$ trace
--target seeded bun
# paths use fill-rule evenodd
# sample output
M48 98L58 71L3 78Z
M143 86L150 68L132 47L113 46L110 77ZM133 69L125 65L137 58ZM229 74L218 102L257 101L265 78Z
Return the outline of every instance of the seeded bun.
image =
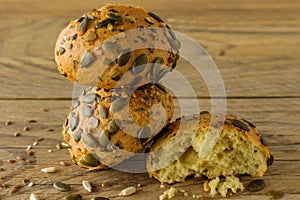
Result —
M226 115L223 128L221 123L214 123L210 124L211 121L216 121L217 117L207 113L203 113L199 116L197 115L181 118L168 125L164 129L158 136L151 148L147 160L147 167L150 177L154 177L160 181L166 183L183 182L187 176L193 175L196 177L206 176L211 179L221 176L228 176L233 175L248 174L252 176L263 176L267 169L267 166L272 164L274 158L270 154L269 150L262 140L254 125L247 121L236 117L232 115Z
M147 84L133 92L125 90L114 91L92 87L86 89L78 99L74 101L63 129L64 140L70 145L69 151L72 157L72 160L80 166L91 170L96 169L101 169L115 165L132 156L138 152L142 152L156 134L171 120L173 113L173 107L172 96L161 85Z
M140 7L127 6L123 5L107 5L101 8L93 10L86 13L81 17L73 21L60 33L55 46L55 59L61 74L73 82L84 85L97 86L101 88L109 89L124 85L136 84L141 81L148 82L156 82L175 66L178 59L178 51L180 44L176 38L174 32L163 21L159 16ZM123 83L120 79L126 74ZM149 63L156 63L155 66ZM116 85L120 81L120 84Z

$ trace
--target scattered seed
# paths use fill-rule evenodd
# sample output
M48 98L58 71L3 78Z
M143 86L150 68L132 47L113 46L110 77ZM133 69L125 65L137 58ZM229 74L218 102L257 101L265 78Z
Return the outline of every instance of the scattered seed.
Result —
M0 185L2 188L6 188L8 186L4 183L0 183L2 184Z
M33 160L30 160L26 159L25 161L28 165L29 164L33 162Z
M108 130L110 134L115 134L119 129L119 128L115 120L113 119L109 122L108 126Z
M106 119L108 116L108 109L104 106L100 105L99 108L99 116L104 119Z
M207 181L205 181L203 185L203 188L205 192L209 192L211 189L209 185L209 182Z
M39 142L43 141L45 138L37 138L36 141Z
M81 22L77 28L77 30L83 33L85 33L88 27L89 18L87 17L85 17Z
M70 148L70 145L66 142L61 142L61 146L65 148Z
M256 180L255 180L251 182L250 183L248 187L248 190L252 192L256 192L261 190L265 187L265 183L264 180L260 179Z
M96 59L92 53L88 51L85 51L81 58L80 64L80 68L86 68L90 66Z
M272 154L269 159L267 161L267 166L271 166L273 164L274 160L274 156Z
M82 200L82 196L78 194L76 195L69 195L65 197L64 196L64 200Z
M112 13L107 13L107 15L106 15L109 19L114 20L118 20L122 18L123 17L118 14L111 12Z
M29 151L26 153L30 156L32 156L36 153L35 152L30 150L31 151Z
M19 156L17 156L16 159L18 160L22 160L25 159Z
M60 182L56 182L53 184L54 188L55 188L63 192L66 192L70 190L70 186L64 183Z
M132 71L134 73L132 74L137 74L144 70L144 67L145 69L147 62L148 64L148 58L146 54L142 54L140 55L134 60L132 68L133 67Z
M146 22L152 25L153 23L154 25L154 21L152 17L147 17L145 20Z
M29 127L25 126L24 128L23 126L23 131L29 131L31 129Z
M219 51L219 56L224 56L226 52L226 51L222 49L222 50Z
M137 187L141 187L141 186L140 182L138 185L137 183Z
M22 134L19 132L14 132L14 134L12 134L16 137L18 137Z
M40 200L40 199L36 194L32 193L31 192L30 199L31 200Z
M133 194L136 193L136 188L132 186L127 188L126 188L122 190L119 194L119 196L128 196Z
M6 126L8 126L12 124L14 122L7 120L5 123Z
M57 171L58 170L54 167L47 167L49 168L45 168L41 169L41 172L49 173L53 173Z
M152 12L148 12L148 14L159 22L163 22L161 23L165 22L160 18L162 17L160 17L156 14Z
M62 161L61 160L60 165L65 166L69 166L70 164L64 161Z
M79 159L79 161L81 164L89 166L94 167L98 166L99 162L92 154L88 154L86 155L82 158Z
M14 185L13 188L8 192L11 194L17 192L22 186L19 184Z
M8 163L15 163L16 161L12 159L7 160Z
M126 48L128 49L123 50L119 55L117 59L117 62L119 66L123 66L129 61L131 53L130 52L130 48Z
M284 195L285 194L281 191L275 190L271 190L273 191L269 191L268 190L267 195L274 199L281 199Z
M83 143L89 147L94 148L98 147L97 146L97 143L96 142L91 135L84 133L81 135L81 139Z
M126 20L131 23L135 23L136 21L134 17L130 16L126 16L124 17L125 19Z
M105 148L109 140L108 137L109 131L107 130L102 130L102 132L100 134L99 139L99 143L101 147Z
M31 181L28 185L28 187L33 187L34 183L32 182Z
M88 95L87 95L84 97L83 102L88 103L92 103L96 100L97 96L96 94L90 94Z
M87 181L82 181L82 184L84 188L85 189L89 192L92 192L92 188L91 184Z
M30 179L25 178L24 177L23 182L24 184L30 181L28 180Z
M109 198L103 197L95 197L90 200L109 200Z
M32 149L32 146L30 145L28 145L26 150L28 150Z
M53 152L50 148L48 151L48 153L52 153Z
M4 168L0 168L0 171L4 171Z
M116 51L116 47L117 48L115 43L111 42L104 42L102 45L102 49L107 52L113 53Z
M33 144L33 146L37 146L38 142L36 140Z
M30 119L32 120L26 120L27 123L37 123L37 120L36 120Z
M105 182L101 184L101 187L106 188L110 187L111 185L109 183Z
M97 38L97 34L96 36L95 32L91 31L87 33L86 33L84 37L84 41L89 42L95 40Z
M151 135L151 131L149 127L145 127L141 128L138 132L138 138L141 143L142 143L146 142Z
M237 127L246 131L250 131L249 127L244 123L237 119L232 119L233 124Z
M48 112L50 110L46 108L41 108L39 109L43 112Z
M56 148L58 149L62 149L63 148L61 144L56 144Z

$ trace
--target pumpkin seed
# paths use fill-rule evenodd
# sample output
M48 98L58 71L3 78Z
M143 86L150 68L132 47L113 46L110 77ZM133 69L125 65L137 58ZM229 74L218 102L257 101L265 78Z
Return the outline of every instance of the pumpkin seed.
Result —
M110 108L111 112L115 112L121 110L125 105L125 100L121 98L116 98L118 99L115 99L112 103Z
M274 160L274 156L272 154L269 159L267 161L267 166L271 166L273 164Z
M93 129L97 128L99 124L99 120L94 117L90 117L87 124L88 128Z
M249 127L244 123L237 119L232 119L233 124L237 127L246 131L250 131Z
M272 191L268 191L267 194L269 196L274 199L281 199L284 195L285 194L281 191L273 190Z
M252 192L256 192L261 190L265 187L265 183L264 180L260 179L256 180L255 180L251 182L250 183L248 187L248 190Z
M107 13L107 15L106 15L109 19L114 20L118 20L122 18L122 16L116 13L110 12L112 13Z
M108 198L102 197L95 197L90 200L110 200Z
M101 146L101 147L105 148L109 140L108 138L109 132L108 130L102 130L102 132L100 134L99 138L99 142Z
M88 154L86 155L82 158L79 159L79 162L85 165L89 166L94 167L98 166L99 161L91 154Z
M168 70L167 68L164 68L160 70L158 74L155 78L155 81L158 82L160 80L167 74Z
M148 14L159 22L163 22L162 23L164 22L161 17L160 17L156 14L152 12L148 12Z
M89 18L87 17L85 17L81 22L78 27L77 30L83 33L85 33L88 27Z
M145 20L146 22L152 25L153 23L154 25L154 21L152 17L147 17Z
M108 130L110 134L115 134L119 129L119 128L115 120L113 119L109 122L108 126Z
M106 19L96 24L95 27L97 29L103 28L107 28L108 23L109 24L113 24L114 26L115 21L110 19Z
M102 45L102 49L107 52L111 52L111 53L115 52L117 47L115 43L111 42L104 42Z
M169 38L168 39L168 40L172 48L176 50L180 49L181 45L179 41L177 39Z
M99 116L104 119L106 119L108 116L108 109L104 106L100 105L99 108Z
M84 130L80 129L74 132L74 138L73 138L75 142L79 142L81 138L81 134L82 136L83 131Z
M64 54L65 53L65 49L63 47L59 47L59 51L60 55Z
M76 129L78 125L79 121L79 119L73 116L71 112L71 116L70 114L69 119L70 127L72 131Z
M131 53L130 52L130 48L123 50L119 55L117 59L117 62L119 66L123 66L129 61Z
M88 51L85 51L81 58L80 67L82 68L86 68L88 67L96 60L93 54Z
M87 33L86 33L84 37L84 41L89 42L95 40L97 38L97 34L96 36L95 32L91 31Z
M77 100L76 100L72 102L72 108L75 109L80 105L80 102Z
M134 17L130 16L125 16L125 20L126 20L131 23L135 23L136 21Z
M84 133L81 135L81 139L83 143L89 147L94 148L98 147L97 146L96 142L91 135Z
M90 94L88 95L87 95L84 97L83 102L88 103L92 103L96 100L97 96L96 94Z
M94 111L92 107L88 105L86 105L84 106L82 111L84 116L88 117L92 116Z
M64 196L64 200L82 200L82 196L78 194L76 195L69 195L65 197Z
M116 81L120 80L120 79L122 76L120 72L121 71L115 71L111 77L112 80Z
M61 191L66 192L70 190L70 186L61 182L56 182L53 184L54 188L55 188Z
M151 135L151 131L149 127L145 127L141 128L138 132L138 138L141 143L142 143L146 142Z
M148 64L148 58L146 54L142 54L140 55L134 60L133 65L133 71L132 69L133 74L137 74L144 70L144 67L145 69L147 62Z
M138 76L134 78L129 84L131 86L137 86L140 81L142 80L142 76Z

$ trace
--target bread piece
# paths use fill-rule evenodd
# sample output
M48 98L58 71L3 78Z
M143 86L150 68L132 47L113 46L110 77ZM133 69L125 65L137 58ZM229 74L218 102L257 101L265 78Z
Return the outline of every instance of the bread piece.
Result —
M263 176L267 169L267 166L273 158L270 154L269 149L262 142L258 132L254 125L247 121L236 117L232 115L226 115L224 126L216 120L221 116L214 116L208 113L202 113L201 116L197 115L186 117L179 119L174 122L169 124L158 136L150 150L147 160L147 167L150 177L154 177L161 182L166 183L183 182L187 176L194 175L195 177L206 176L211 179L221 176L226 176L244 174L248 174L252 176Z
M233 193L237 193L238 190L242 191L245 189L244 186L237 177L233 176L227 176L224 181L221 181L219 177L218 177L214 179L209 182L210 191L210 195L213 197L217 195L218 193L221 194L222 197L226 197L230 189Z
M99 9L95 9L86 13L81 17L73 21L60 33L55 46L55 59L61 74L72 81L83 85L96 86L102 88L109 89L126 85L138 84L140 82L157 82L166 73L174 68L179 57L178 52L180 45L173 32L163 21L160 17L153 13L147 11L143 8L123 5L107 5ZM156 63L156 67L149 63Z
M113 91L91 87L83 91L83 94L79 96L78 100L74 100L70 112L63 129L64 140L70 145L69 151L75 163L90 170L97 169L101 169L115 165L143 150L144 148L161 129L171 120L173 113L173 107L172 96L160 85L149 84L139 88L133 93L125 90L112 92Z

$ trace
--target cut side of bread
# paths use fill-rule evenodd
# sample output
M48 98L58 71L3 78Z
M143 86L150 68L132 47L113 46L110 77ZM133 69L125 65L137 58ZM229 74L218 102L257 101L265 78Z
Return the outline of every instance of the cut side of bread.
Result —
M150 177L154 177L161 182L166 183L183 182L187 177L192 175L198 177L205 176L212 179L222 176L231 176L247 174L253 176L263 176L267 170L267 166L273 158L270 154L269 149L261 141L261 139L254 125L247 121L236 117L232 115L226 115L223 123L213 124L215 117L208 113L186 117L177 120L166 127L156 140L150 150L147 160L147 167Z

